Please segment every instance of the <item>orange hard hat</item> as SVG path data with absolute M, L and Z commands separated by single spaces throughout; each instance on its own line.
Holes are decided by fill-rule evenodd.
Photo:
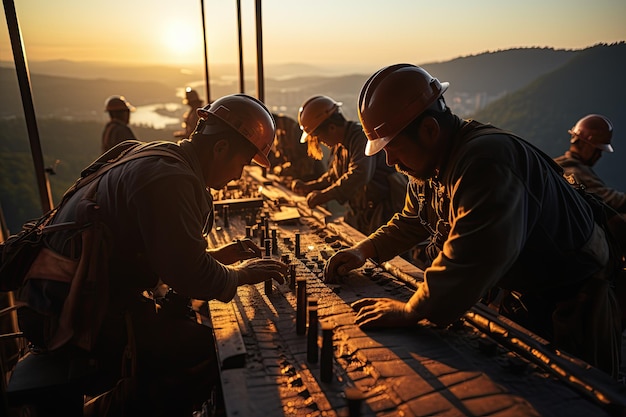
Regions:
M 407 126 L 440 98 L 450 85 L 446 82 L 442 83 L 420 67 L 410 64 L 396 64 L 380 69 L 367 80 L 360 92 L 358 104 L 358 115 L 368 140 L 365 151 L 368 156 L 374 155 L 382 149 Z
M 572 135 L 571 142 L 573 143 L 580 139 L 603 151 L 610 152 L 614 151 L 611 145 L 613 126 L 609 119 L 604 116 L 597 114 L 589 114 L 578 121 L 575 126 L 567 131 Z
M 305 143 L 308 135 L 312 134 L 315 130 L 318 127 L 336 111 L 342 104 L 341 102 L 337 102 L 331 98 L 323 95 L 318 95 L 310 98 L 300 107 L 298 115 L 298 122 L 302 131 L 303 131 L 300 141 L 301 143 Z
M 197 113 L 200 118 L 205 119 L 211 114 L 220 119 L 239 133 L 256 147 L 257 152 L 253 160 L 263 167 L 270 168 L 271 165 L 268 156 L 271 147 L 275 136 L 276 126 L 275 122 L 271 114 L 264 104 L 256 98 L 243 94 L 232 94 L 220 98 L 202 107 L 197 109 Z
M 107 98 L 105 102 L 105 111 L 122 111 L 126 110 L 131 111 L 135 111 L 135 107 L 134 107 L 126 100 L 124 96 L 114 95 Z

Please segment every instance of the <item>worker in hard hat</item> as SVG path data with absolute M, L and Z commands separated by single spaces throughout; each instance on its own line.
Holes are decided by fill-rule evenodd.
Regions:
M 348 207 L 343 218 L 347 223 L 363 233 L 368 234 L 389 220 L 403 205 L 407 182 L 407 178 L 385 163 L 384 155 L 370 157 L 365 154 L 367 140 L 360 123 L 346 120 L 341 110 L 341 103 L 327 96 L 319 95 L 307 99 L 299 110 L 298 120 L 302 130 L 302 141 L 308 143 L 309 154 L 317 159 L 322 159 L 321 143 L 331 148 L 331 154 L 328 171 L 318 178 L 310 181 L 295 180 L 292 185 L 293 192 L 306 196 L 308 205 L 312 208 L 334 200 L 342 204 L 347 203 Z
M 105 103 L 105 111 L 109 113 L 110 119 L 105 126 L 102 136 L 102 144 L 101 148 L 102 154 L 116 145 L 126 140 L 132 140 L 137 139 L 135 135 L 129 126 L 130 117 L 130 113 L 135 111 L 135 107 L 130 104 L 124 96 L 116 95 L 108 97 Z
M 325 280 L 330 283 L 371 258 L 383 263 L 417 243 L 415 238 L 425 226 L 416 214 L 420 205 L 426 203 L 417 191 L 419 182 L 431 182 L 450 203 L 446 214 L 449 230 L 441 251 L 424 273 L 423 282 L 407 302 L 388 298 L 365 298 L 354 303 L 357 324 L 364 328 L 379 327 L 414 326 L 424 319 L 439 325 L 446 325 L 455 321 L 492 290 L 499 289 L 504 296 L 513 295 L 519 299 L 519 311 L 501 311 L 547 340 L 556 348 L 577 356 L 616 377 L 619 367 L 621 331 L 620 314 L 611 285 L 614 276 L 605 229 L 583 196 L 565 181 L 559 168 L 550 157 L 514 134 L 480 122 L 462 119 L 452 113 L 443 97 L 450 84 L 441 82 L 422 68 L 411 64 L 396 64 L 381 69 L 371 76 L 362 87 L 358 102 L 359 117 L 368 140 L 365 150 L 367 155 L 385 154 L 388 165 L 396 166 L 411 177 L 403 212 L 353 247 L 339 251 L 328 260 L 325 269 Z
M 599 114 L 589 114 L 579 119 L 576 123 L 568 132 L 570 136 L 570 144 L 569 149 L 554 160 L 564 169 L 564 174 L 569 183 L 576 187 L 581 187 L 588 192 L 593 194 L 606 204 L 604 208 L 608 225 L 615 247 L 615 251 L 620 254 L 622 266 L 622 278 L 616 281 L 615 288 L 622 306 L 622 316 L 623 324 L 626 325 L 626 268 L 626 226 L 626 194 L 607 185 L 598 175 L 593 168 L 604 153 L 613 153 L 614 149 L 611 143 L 613 136 L 613 124 L 606 116 Z
M 563 167 L 565 174 L 572 177 L 575 182 L 584 186 L 587 191 L 595 194 L 616 211 L 620 213 L 626 213 L 626 194 L 607 186 L 594 171 L 593 167 L 601 157 L 604 152 L 610 153 L 614 152 L 611 142 L 613 134 L 613 125 L 607 117 L 599 114 L 590 114 L 581 118 L 568 132 L 570 136 L 570 146 L 564 155 L 555 158 L 556 162 Z
M 211 394 L 213 385 L 219 380 L 212 329 L 175 310 L 168 312 L 167 302 L 157 311 L 153 300 L 142 296 L 162 282 L 184 299 L 231 301 L 239 286 L 273 280 L 283 284 L 288 265 L 277 260 L 260 258 L 261 250 L 250 238 L 218 247 L 208 247 L 206 235 L 213 227 L 214 213 L 211 189 L 219 190 L 232 180 L 239 179 L 245 166 L 254 162 L 269 169 L 268 154 L 275 136 L 275 123 L 271 114 L 262 102 L 248 95 L 235 94 L 223 97 L 197 110 L 200 119 L 191 137 L 180 142 L 160 141 L 146 143 L 127 141 L 108 151 L 84 173 L 133 153 L 146 154 L 108 169 L 98 180 L 93 205 L 97 210 L 84 212 L 83 187 L 55 215 L 54 222 L 72 222 L 81 214 L 96 217 L 107 232 L 103 241 L 93 242 L 104 250 L 93 251 L 93 257 L 108 256 L 99 263 L 107 268 L 91 268 L 95 259 L 84 260 L 89 266 L 89 274 L 106 274 L 84 278 L 89 284 L 89 294 L 96 292 L 98 303 L 87 303 L 82 298 L 72 299 L 76 304 L 64 302 L 77 292 L 65 282 L 51 281 L 46 273 L 38 271 L 40 279 L 29 280 L 27 293 L 36 298 L 44 293 L 47 303 L 25 304 L 43 314 L 42 321 L 69 316 L 62 329 L 54 322 L 24 330 L 30 335 L 47 331 L 37 341 L 44 344 L 50 340 L 86 348 L 112 389 L 89 404 L 89 410 L 108 410 L 108 415 L 138 415 L 167 416 L 192 415 Z M 48 249 L 68 257 L 81 248 L 80 233 L 66 227 L 46 235 Z M 133 363 L 132 381 L 116 384 L 121 375 L 123 357 L 124 364 Z M 69 331 L 70 338 L 59 339 L 57 331 Z M 64 270 L 54 271 L 50 278 L 63 275 Z M 60 268 L 67 264 L 57 262 L 48 266 Z M 57 347 L 43 345 L 42 349 Z M 137 390 L 124 391 L 131 386 Z
M 284 114 L 272 113 L 277 125 L 276 135 L 273 147 L 269 157 L 272 167 L 272 172 L 283 179 L 286 184 L 290 184 L 296 179 L 304 181 L 308 181 L 316 179 L 322 175 L 326 170 L 323 162 L 308 155 L 308 149 L 307 144 L 300 141 L 302 132 L 296 120 Z
M 174 137 L 181 139 L 190 137 L 196 126 L 198 119 L 197 109 L 203 107 L 203 100 L 199 96 L 198 92 L 190 87 L 186 87 L 185 92 L 185 97 L 182 102 L 190 107 L 183 113 L 182 129 L 174 132 Z

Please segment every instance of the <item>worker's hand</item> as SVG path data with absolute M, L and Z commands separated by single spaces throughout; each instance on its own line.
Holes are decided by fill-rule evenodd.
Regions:
M 211 250 L 208 251 L 211 256 L 218 261 L 224 264 L 230 265 L 236 262 L 248 259 L 261 257 L 262 253 L 261 249 L 251 240 L 247 238 L 245 238 L 225 245 L 217 249 Z
M 310 192 L 307 196 L 307 202 L 308 206 L 312 209 L 318 206 L 327 202 L 328 200 L 326 194 L 321 191 L 317 190 Z
M 285 281 L 284 277 L 287 273 L 288 269 L 288 265 L 275 259 L 249 259 L 236 267 L 238 274 L 238 285 L 255 284 L 271 279 L 273 279 L 282 285 Z
M 295 179 L 291 184 L 291 188 L 293 192 L 301 196 L 306 196 L 310 191 L 310 186 L 305 182 L 299 179 Z
M 348 249 L 340 250 L 331 257 L 326 264 L 324 270 L 324 281 L 327 283 L 333 283 L 337 281 L 340 276 L 345 276 L 352 270 L 361 267 L 366 261 L 365 255 L 360 251 L 358 247 L 354 247 Z
M 414 325 L 418 322 L 418 318 L 412 311 L 409 304 L 397 300 L 385 298 L 367 298 L 354 302 L 351 306 L 357 313 L 355 324 L 362 328 L 391 327 L 404 327 Z

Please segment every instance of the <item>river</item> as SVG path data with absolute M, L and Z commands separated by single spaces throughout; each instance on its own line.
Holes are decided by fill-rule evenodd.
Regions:
M 144 125 L 151 126 L 156 129 L 172 128 L 177 129 L 181 128 L 182 117 L 187 108 L 187 106 L 180 103 L 171 102 L 169 103 L 160 103 L 140 106 L 136 106 L 136 110 L 131 114 L 130 123 L 132 125 Z

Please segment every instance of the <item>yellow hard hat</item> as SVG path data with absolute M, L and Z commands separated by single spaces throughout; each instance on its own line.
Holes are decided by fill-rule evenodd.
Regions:
M 337 102 L 331 98 L 323 95 L 318 95 L 310 98 L 300 107 L 298 115 L 298 122 L 303 132 L 300 140 L 301 144 L 306 142 L 307 136 L 311 134 L 343 104 L 341 102 Z

